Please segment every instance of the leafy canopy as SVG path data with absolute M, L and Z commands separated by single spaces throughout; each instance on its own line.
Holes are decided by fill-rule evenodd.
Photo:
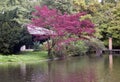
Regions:
M 33 17 L 31 23 L 32 25 L 44 28 L 51 30 L 55 33 L 48 35 L 47 35 L 51 40 L 51 42 L 48 42 L 48 55 L 52 54 L 50 53 L 53 48 L 57 49 L 56 50 L 56 51 L 60 51 L 61 55 L 63 55 L 63 53 L 61 53 L 62 50 L 61 50 L 64 44 L 71 43 L 69 42 L 74 41 L 87 38 L 89 36 L 93 36 L 94 31 L 95 32 L 94 28 L 94 24 L 91 21 L 87 19 L 83 20 L 81 20 L 79 19 L 87 13 L 84 12 L 80 13 L 68 14 L 64 13 L 64 14 L 59 11 L 58 11 L 55 9 L 50 9 L 46 6 L 41 7 L 37 6 L 35 7 L 36 11 L 37 12 L 33 12 Z M 38 35 L 39 37 L 37 38 L 42 38 L 47 36 Z M 48 32 L 47 34 L 49 34 Z
M 72 35 L 71 38 L 74 35 L 80 38 L 84 36 L 84 35 L 87 36 L 93 36 L 91 35 L 95 32 L 94 28 L 94 24 L 91 21 L 87 19 L 83 20 L 80 20 L 80 17 L 86 14 L 85 12 L 72 14 L 63 14 L 60 12 L 59 12 L 55 9 L 50 9 L 46 6 L 41 7 L 41 8 L 38 6 L 35 7 L 36 11 L 36 12 L 33 13 L 34 18 L 32 20 L 32 24 L 36 26 L 42 27 L 47 29 L 52 30 L 56 33 L 57 36 L 63 36 L 68 35 L 66 34 Z

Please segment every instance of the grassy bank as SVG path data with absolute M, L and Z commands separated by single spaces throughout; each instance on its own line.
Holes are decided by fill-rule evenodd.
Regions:
M 0 63 L 4 63 L 13 62 L 32 62 L 37 61 L 44 60 L 48 58 L 47 56 L 47 52 L 45 51 L 38 51 L 40 52 L 36 51 L 38 52 L 26 51 L 27 52 L 22 52 L 16 55 L 12 54 L 14 55 L 4 56 L 1 54 L 0 55 Z

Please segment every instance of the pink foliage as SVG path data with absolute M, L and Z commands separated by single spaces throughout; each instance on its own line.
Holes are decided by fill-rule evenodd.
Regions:
M 34 19 L 33 17 L 32 19 L 32 23 L 33 25 L 49 29 L 54 31 L 57 35 L 58 36 L 65 36 L 66 34 L 70 34 L 75 35 L 80 37 L 84 35 L 84 34 L 88 36 L 90 36 L 95 32 L 94 28 L 94 24 L 89 20 L 84 20 L 80 21 L 80 17 L 84 15 L 86 15 L 86 13 L 85 12 L 81 13 L 69 14 L 62 14 L 55 9 L 50 9 L 46 6 L 41 7 L 41 8 L 38 6 L 35 7 L 36 11 L 37 12 L 33 12 Z
M 35 7 L 36 11 L 32 13 L 33 17 L 31 23 L 31 25 L 35 26 L 39 28 L 40 27 L 47 29 L 54 32 L 52 36 L 51 33 L 48 33 L 44 35 L 36 35 L 38 36 L 34 35 L 40 40 L 41 39 L 47 38 L 54 39 L 54 38 L 58 40 L 57 41 L 54 46 L 51 46 L 50 48 L 50 43 L 48 40 L 48 53 L 56 44 L 57 46 L 57 50 L 61 50 L 62 49 L 62 45 L 67 44 L 69 44 L 69 42 L 78 40 L 83 39 L 85 39 L 84 35 L 85 36 L 93 36 L 94 32 L 95 32 L 94 28 L 94 24 L 89 20 L 85 19 L 87 20 L 80 20 L 81 16 L 83 16 L 87 14 L 84 12 L 80 13 L 68 14 L 63 14 L 59 11 L 58 11 L 55 9 L 50 9 L 46 6 L 41 7 L 37 6 Z
M 94 28 L 94 24 L 89 20 L 84 20 L 80 21 L 81 16 L 83 16 L 87 14 L 84 12 L 80 13 L 68 14 L 61 14 L 61 12 L 56 10 L 57 9 L 50 9 L 46 6 L 41 7 L 37 6 L 35 7 L 36 11 L 37 12 L 32 12 L 33 16 L 32 20 L 31 25 L 44 28 L 51 30 L 56 34 L 52 35 L 46 35 L 48 36 L 38 35 L 36 36 L 37 38 L 42 39 L 47 37 L 52 38 L 56 38 L 59 40 L 56 43 L 59 49 L 62 46 L 60 45 L 64 43 L 66 44 L 72 41 L 80 40 L 81 39 L 85 39 L 84 35 L 85 36 L 93 36 L 94 31 L 95 32 Z M 68 36 L 64 39 L 63 38 L 64 36 Z

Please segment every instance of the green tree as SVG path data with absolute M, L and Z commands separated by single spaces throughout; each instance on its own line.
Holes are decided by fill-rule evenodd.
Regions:
M 0 1 L 1 5 L 0 6 L 0 10 L 1 12 L 8 11 L 12 9 L 18 8 L 17 9 L 17 14 L 18 18 L 16 19 L 15 19 L 19 24 L 23 24 L 31 22 L 29 21 L 31 18 L 31 14 L 34 10 L 34 6 L 36 5 L 40 5 L 40 1 L 42 0 L 3 0 L 5 1 Z
M 55 0 L 57 1 L 53 0 L 44 0 L 46 1 L 41 1 L 41 6 L 46 5 L 50 8 L 54 8 L 61 11 L 63 13 L 72 13 L 74 11 L 73 4 L 71 0 Z
M 108 21 L 107 20 L 105 24 L 104 24 L 106 28 L 106 31 L 102 31 L 102 33 L 106 34 L 106 36 L 108 36 L 109 38 L 109 36 L 113 38 L 113 45 L 115 48 L 120 47 L 120 6 L 119 8 L 120 4 L 119 2 L 118 5 L 109 10 L 106 14 L 109 15 L 107 17 L 109 18 Z M 101 38 L 104 39 L 107 44 L 107 38 Z
M 120 27 L 119 29 L 120 25 L 120 21 L 119 23 L 120 19 L 120 11 L 119 13 L 120 9 L 119 7 L 120 5 L 119 1 L 115 7 L 114 3 L 106 3 L 103 5 L 100 4 L 95 6 L 95 3 L 92 7 L 93 9 L 92 11 L 91 7 L 88 7 L 88 11 L 90 15 L 91 14 L 92 15 L 91 19 L 95 24 L 97 28 L 95 29 L 97 29 L 96 36 L 103 41 L 106 46 L 108 46 L 108 38 L 111 37 L 113 38 L 113 47 L 115 48 L 119 48 L 120 46 L 119 46 L 120 44 L 119 39 L 120 41 L 119 37 L 120 39 L 120 35 L 119 31 L 120 33 Z
M 20 51 L 20 47 L 23 45 L 24 45 L 30 41 L 31 40 L 31 36 L 29 34 L 26 30 L 26 29 L 21 27 L 21 23 L 20 25 L 15 19 L 19 16 L 17 16 L 17 8 L 13 9 L 12 9 L 8 11 L 4 11 L 0 13 L 0 53 L 6 54 L 10 54 L 19 52 Z

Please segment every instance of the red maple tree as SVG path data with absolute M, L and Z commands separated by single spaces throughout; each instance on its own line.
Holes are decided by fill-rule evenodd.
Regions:
M 68 14 L 63 14 L 59 11 L 58 11 L 55 9 L 50 9 L 46 6 L 41 7 L 37 6 L 35 7 L 36 11 L 32 13 L 33 15 L 33 19 L 32 17 L 31 23 L 32 25 L 44 28 L 51 30 L 55 33 L 48 35 L 49 33 L 48 34 L 43 36 L 41 35 L 39 35 L 39 38 L 44 37 L 49 37 L 52 41 L 51 46 L 49 40 L 48 42 L 48 53 L 49 57 L 51 55 L 51 51 L 54 46 L 57 45 L 59 47 L 60 44 L 61 46 L 61 43 L 68 43 L 72 41 L 80 40 L 81 39 L 86 38 L 86 36 L 92 36 L 95 31 L 94 29 L 94 25 L 89 19 L 81 20 L 80 21 L 81 16 L 83 16 L 87 14 L 84 12 L 80 13 Z

